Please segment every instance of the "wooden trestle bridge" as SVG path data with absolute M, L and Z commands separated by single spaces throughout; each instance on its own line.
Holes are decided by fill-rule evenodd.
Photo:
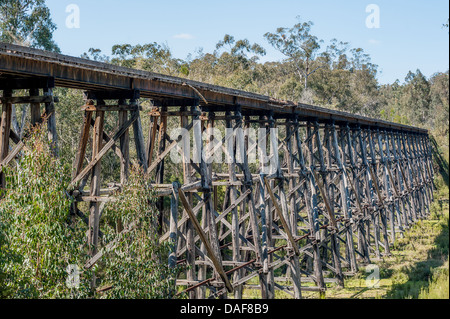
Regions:
M 0 43 L 0 84 L 2 109 L 0 147 L 0 168 L 8 164 L 18 155 L 23 146 L 21 139 L 11 127 L 12 104 L 30 104 L 32 125 L 40 122 L 42 114 L 46 116 L 49 134 L 58 153 L 55 116 L 58 116 L 57 100 L 53 95 L 54 86 L 85 90 L 85 105 L 80 105 L 83 115 L 78 149 L 74 162 L 71 194 L 79 201 L 89 202 L 88 223 L 90 231 L 88 239 L 93 248 L 90 261 L 84 267 L 92 267 L 101 257 L 102 251 L 98 244 L 100 211 L 110 198 L 110 190 L 102 188 L 102 157 L 110 150 L 120 157 L 120 179 L 115 186 L 123 185 L 127 179 L 130 160 L 130 143 L 133 139 L 138 163 L 154 177 L 154 187 L 159 197 L 170 197 L 170 207 L 161 200 L 157 204 L 161 214 L 161 241 L 171 240 L 173 249 L 168 261 L 170 267 L 181 266 L 183 270 L 176 282 L 192 298 L 217 298 L 232 293 L 235 298 L 242 298 L 244 288 L 260 289 L 262 298 L 275 298 L 275 290 L 282 290 L 296 298 L 301 298 L 303 290 L 324 292 L 329 281 L 344 286 L 344 277 L 356 273 L 359 267 L 390 253 L 390 247 L 396 238 L 417 221 L 427 217 L 433 197 L 433 177 L 432 152 L 428 134 L 426 130 L 303 104 L 276 100 L 269 97 L 158 74 L 7 44 Z M 237 161 L 234 152 L 227 153 L 228 161 L 213 164 L 201 157 L 197 162 L 185 156 L 178 141 L 168 134 L 168 117 L 173 117 L 196 138 L 207 128 L 222 127 L 244 132 L 241 159 Z M 268 173 L 262 170 L 264 162 L 248 163 L 253 145 L 247 129 L 252 127 L 266 129 L 268 140 L 276 142 L 278 151 L 271 155 L 278 158 L 275 171 Z M 183 181 L 167 181 L 164 166 L 174 150 L 181 153 Z M 109 134 L 104 131 L 105 116 L 112 112 L 118 112 L 117 130 Z M 151 99 L 152 112 L 143 112 L 139 99 Z M 87 145 L 92 144 L 92 158 L 88 164 L 84 163 Z M 200 140 L 198 147 L 206 149 L 211 140 Z M 270 138 L 271 128 L 279 128 L 279 136 Z M 142 127 L 144 115 L 149 117 L 149 127 Z M 25 96 L 14 96 L 14 91 L 30 93 Z M 73 208 L 77 214 L 83 216 L 75 204 Z M 1 183 L 4 188 L 4 175 L 0 173 Z M 306 287 L 304 282 L 315 283 Z

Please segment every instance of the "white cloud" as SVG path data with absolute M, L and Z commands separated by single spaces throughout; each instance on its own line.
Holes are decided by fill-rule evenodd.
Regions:
M 378 40 L 372 39 L 371 38 L 368 42 L 370 43 L 368 44 L 375 45 L 380 45 L 382 42 Z
M 178 39 L 189 40 L 194 39 L 194 36 L 190 34 L 185 33 L 181 33 L 181 34 L 174 35 L 173 38 Z

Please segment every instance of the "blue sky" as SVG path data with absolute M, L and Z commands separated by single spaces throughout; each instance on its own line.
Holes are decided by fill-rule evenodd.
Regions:
M 408 71 L 419 69 L 428 77 L 437 72 L 446 72 L 449 68 L 449 32 L 441 26 L 448 21 L 449 4 L 448 0 L 411 1 L 397 0 L 304 1 L 300 0 L 237 0 L 218 1 L 194 0 L 186 1 L 174 0 L 157 1 L 149 0 L 46 0 L 58 29 L 53 36 L 64 54 L 79 56 L 92 47 L 101 49 L 103 53 L 109 55 L 114 44 L 141 44 L 153 42 L 166 43 L 172 50 L 174 56 L 183 59 L 200 48 L 207 52 L 213 52 L 215 45 L 226 34 L 232 35 L 237 39 L 248 39 L 261 45 L 268 51 L 262 61 L 282 60 L 283 56 L 271 47 L 263 36 L 267 32 L 274 32 L 277 27 L 292 27 L 297 21 L 295 17 L 299 16 L 305 21 L 309 20 L 314 22 L 312 33 L 325 41 L 324 47 L 333 38 L 350 43 L 351 47 L 360 47 L 370 54 L 373 63 L 378 64 L 380 73 L 378 79 L 380 83 L 392 83 L 398 78 L 402 83 Z M 66 12 L 66 7 L 71 4 L 76 4 L 80 10 L 80 28 L 70 28 L 66 27 L 66 19 L 71 14 Z M 371 14 L 366 12 L 366 7 L 370 4 L 376 4 L 380 10 L 380 28 L 367 28 L 366 19 Z

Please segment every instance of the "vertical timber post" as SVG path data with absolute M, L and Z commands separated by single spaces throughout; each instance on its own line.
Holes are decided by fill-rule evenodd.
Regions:
M 286 142 L 287 150 L 286 157 L 288 172 L 289 188 L 290 194 L 288 199 L 289 205 L 289 217 L 288 221 L 291 233 L 295 236 L 297 235 L 297 229 L 298 225 L 295 193 L 293 190 L 295 186 L 294 167 L 294 160 L 293 156 L 294 145 L 298 145 L 298 142 L 295 140 L 297 136 L 299 127 L 298 126 L 298 120 L 296 117 L 295 120 L 289 119 L 286 124 L 286 134 L 287 138 Z M 294 299 L 302 299 L 301 286 L 301 274 L 300 269 L 299 256 L 292 255 L 289 260 L 289 264 L 290 268 L 294 291 Z M 280 194 L 285 201 L 286 197 L 284 194 L 284 177 L 280 181 Z M 303 150 L 297 150 L 297 155 Z
M 0 140 L 0 164 L 6 158 L 9 152 L 9 142 L 11 126 L 12 108 L 12 103 L 8 102 L 4 102 L 2 105 L 1 126 L 0 135 L 1 133 Z M 0 189 L 4 189 L 6 186 L 5 175 L 2 169 L 0 173 Z M 3 90 L 3 97 L 7 98 L 12 97 L 12 90 Z
M 314 132 L 312 132 L 312 123 L 308 121 L 307 132 L 310 171 L 308 175 L 309 179 L 310 198 L 308 199 L 310 207 L 309 212 L 309 221 L 311 229 L 311 239 L 312 243 L 314 275 L 316 284 L 321 291 L 321 297 L 323 294 L 323 290 L 325 289 L 325 285 L 323 277 L 322 262 L 319 249 L 320 237 L 319 214 L 317 191 L 317 185 L 314 176 L 316 168 L 314 157 L 314 140 L 317 147 L 317 141 L 318 133 L 317 135 L 318 126 L 317 121 L 314 125 Z
M 90 203 L 89 228 L 89 232 L 88 239 L 90 255 L 92 257 L 97 253 L 98 245 L 99 223 L 100 204 L 97 200 Z M 104 122 L 105 111 L 97 111 L 96 114 L 93 135 L 93 140 L 92 161 L 102 148 Z M 101 159 L 94 166 L 92 170 L 91 181 L 91 187 L 90 196 L 94 198 L 100 196 L 101 176 Z M 94 273 L 90 289 L 95 290 L 96 284 L 96 277 Z M 98 106 L 105 104 L 103 100 L 98 100 L 97 103 Z
M 57 157 L 59 152 L 58 147 L 58 141 L 56 125 L 56 118 L 54 102 L 52 101 L 53 102 L 45 103 L 45 111 L 47 119 L 48 135 L 51 142 L 53 155 Z M 53 99 L 53 89 L 51 88 L 44 88 L 44 96 L 52 97 Z
M 331 129 L 333 137 L 333 145 L 335 153 L 337 165 L 340 172 L 340 182 L 339 186 L 342 204 L 341 208 L 343 211 L 345 219 L 350 223 L 354 222 L 351 210 L 351 206 L 349 192 L 349 180 L 347 176 L 347 173 L 344 167 L 345 155 L 340 152 L 339 146 L 338 135 L 336 129 L 336 127 L 333 122 Z M 352 226 L 349 226 L 346 231 L 347 259 L 350 265 L 350 270 L 355 273 L 357 272 L 357 268 L 356 257 L 353 242 L 353 235 Z M 351 146 L 348 144 L 349 152 L 351 152 Z M 341 134 L 344 140 L 346 135 Z M 344 152 L 346 148 L 342 148 L 342 152 Z M 359 196 L 356 193 L 355 196 Z
M 237 147 L 234 146 L 234 135 L 237 138 L 242 137 L 234 134 L 231 116 L 231 111 L 226 111 L 226 130 L 227 128 L 226 137 L 227 141 L 226 145 L 228 146 L 226 157 L 227 157 L 229 180 L 231 183 L 229 190 L 230 202 L 235 203 L 238 197 L 236 186 L 233 184 L 237 182 L 236 171 L 236 155 Z M 237 207 L 234 207 L 231 213 L 232 227 L 232 258 L 234 262 L 240 262 L 240 250 L 239 227 L 239 219 Z M 242 299 L 242 285 L 235 288 L 234 295 L 235 299 Z M 240 272 L 236 271 L 233 276 L 233 282 L 239 281 L 240 276 Z M 237 130 L 241 129 L 241 120 L 237 118 Z M 240 145 L 241 141 L 236 141 L 236 145 Z

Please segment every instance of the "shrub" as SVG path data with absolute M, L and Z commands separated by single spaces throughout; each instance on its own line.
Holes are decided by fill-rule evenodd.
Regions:
M 130 173 L 128 181 L 121 192 L 117 196 L 117 200 L 109 205 L 105 210 L 102 217 L 105 223 L 103 227 L 109 235 L 105 239 L 110 242 L 118 237 L 121 229 L 130 229 L 129 225 L 134 225 L 129 232 L 122 234 L 117 242 L 103 257 L 98 271 L 103 286 L 109 286 L 113 288 L 104 293 L 103 298 L 162 299 L 171 298 L 174 292 L 174 280 L 177 270 L 168 268 L 168 256 L 170 248 L 168 242 L 160 243 L 158 232 L 158 217 L 154 202 L 154 193 L 151 188 L 149 176 L 146 175 L 135 165 Z
M 82 263 L 84 233 L 85 229 L 78 223 L 68 224 L 68 215 L 71 202 L 64 192 L 70 181 L 70 169 L 59 160 L 51 155 L 50 147 L 45 132 L 36 128 L 31 134 L 30 138 L 26 140 L 22 155 L 14 168 L 4 167 L 6 179 L 6 189 L 2 190 L 0 205 L 0 269 L 1 275 L 0 296 L 4 298 L 64 298 L 75 297 L 75 291 L 65 284 L 69 276 L 67 270 L 69 265 L 75 265 L 79 267 Z M 76 292 L 76 296 L 83 297 L 88 291 L 88 286 L 83 284 L 87 280 L 82 280 L 80 287 Z

